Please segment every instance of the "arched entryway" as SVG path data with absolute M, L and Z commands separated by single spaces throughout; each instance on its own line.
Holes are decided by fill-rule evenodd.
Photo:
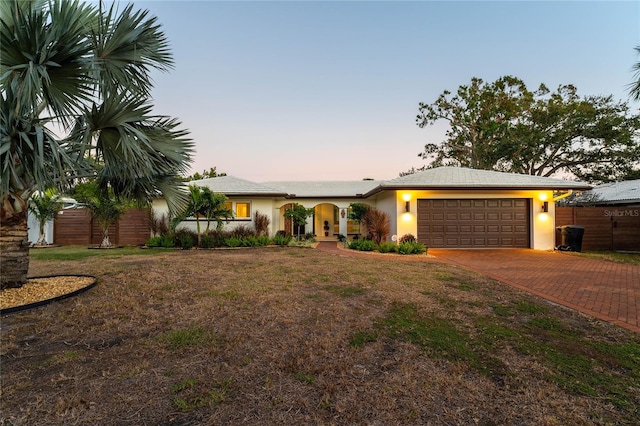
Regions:
M 322 203 L 315 206 L 315 212 L 313 220 L 314 230 L 317 240 L 321 241 L 328 240 L 335 241 L 340 233 L 339 207 L 330 203 Z

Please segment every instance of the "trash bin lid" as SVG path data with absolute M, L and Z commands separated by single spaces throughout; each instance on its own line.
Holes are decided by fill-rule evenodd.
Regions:
M 576 225 L 566 225 L 564 226 L 568 229 L 583 229 L 583 230 L 585 229 L 584 226 Z

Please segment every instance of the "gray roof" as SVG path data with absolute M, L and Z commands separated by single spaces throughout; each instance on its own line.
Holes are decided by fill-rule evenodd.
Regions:
M 298 198 L 336 198 L 347 197 L 351 198 L 361 196 L 371 191 L 382 183 L 382 181 L 368 180 L 362 180 L 358 181 L 292 181 L 270 182 L 264 184 L 276 188 Z
M 209 188 L 215 193 L 222 193 L 229 196 L 237 195 L 266 196 L 270 196 L 283 197 L 287 195 L 285 192 L 275 188 L 230 176 L 220 176 L 218 177 L 197 180 L 188 182 L 189 185 L 205 186 Z
M 636 202 L 640 201 L 640 179 L 635 180 L 631 180 L 613 183 L 609 183 L 596 186 L 590 193 L 597 196 L 597 202 Z
M 442 167 L 423 171 L 386 181 L 367 180 L 351 181 L 285 181 L 256 183 L 229 176 L 224 176 L 194 181 L 188 183 L 208 187 L 214 192 L 228 195 L 300 198 L 364 198 L 385 190 L 408 189 L 463 189 L 467 188 L 504 189 L 565 189 L 588 190 L 592 187 L 580 182 L 536 176 L 456 167 Z
M 441 167 L 430 169 L 383 182 L 380 189 L 398 189 L 457 188 L 518 189 L 573 189 L 588 190 L 592 186 L 579 182 L 545 177 L 502 172 L 456 167 Z

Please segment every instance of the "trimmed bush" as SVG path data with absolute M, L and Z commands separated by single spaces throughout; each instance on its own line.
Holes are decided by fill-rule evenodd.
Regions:
M 216 238 L 212 235 L 207 234 L 209 235 L 201 235 L 200 246 L 203 248 L 212 248 L 217 246 L 216 243 Z
M 362 240 L 356 240 L 352 241 L 349 245 L 349 248 L 360 251 L 373 251 L 377 249 L 378 247 L 375 242 L 371 240 L 364 239 Z
M 292 238 L 291 234 L 288 233 L 284 231 L 278 231 L 274 237 L 273 239 L 273 243 L 280 246 L 285 246 L 289 244 L 291 242 Z
M 254 247 L 259 245 L 258 240 L 256 236 L 251 235 L 241 239 L 241 245 L 244 247 Z
M 397 252 L 397 247 L 395 243 L 389 242 L 384 242 L 382 243 L 381 243 L 378 249 L 380 253 L 393 253 Z
M 213 239 L 213 246 L 211 247 L 221 247 L 225 246 L 225 241 L 228 236 L 229 236 L 227 232 L 222 231 L 218 230 L 214 230 L 205 235 Z
M 242 239 L 237 237 L 230 237 L 225 240 L 225 245 L 232 248 L 239 247 L 242 245 Z
M 271 240 L 267 235 L 261 235 L 257 237 L 256 236 L 259 247 L 260 246 L 265 246 L 269 244 Z
M 161 236 L 160 246 L 164 248 L 172 248 L 176 246 L 174 236 L 169 234 Z
M 425 245 L 416 241 L 417 242 L 407 242 L 401 243 L 398 247 L 398 253 L 403 255 L 416 254 L 421 254 L 426 252 L 426 248 Z
M 177 245 L 183 249 L 191 249 L 196 243 L 198 238 L 196 233 L 192 231 L 185 229 L 180 229 L 175 232 L 175 238 Z
M 161 247 L 162 238 L 163 237 L 157 236 L 149 239 L 145 244 L 148 247 Z

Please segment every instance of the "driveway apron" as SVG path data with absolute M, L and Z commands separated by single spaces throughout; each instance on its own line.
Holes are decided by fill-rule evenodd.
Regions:
M 640 329 L 638 306 L 640 299 L 640 266 L 619 263 L 582 257 L 559 252 L 538 251 L 529 249 L 498 249 L 458 250 L 429 249 L 429 254 L 436 258 L 421 258 L 427 261 L 436 261 L 453 264 L 468 269 L 549 300 L 639 333 Z M 352 251 L 339 249 L 335 243 L 321 243 L 318 248 L 324 251 L 346 255 Z

